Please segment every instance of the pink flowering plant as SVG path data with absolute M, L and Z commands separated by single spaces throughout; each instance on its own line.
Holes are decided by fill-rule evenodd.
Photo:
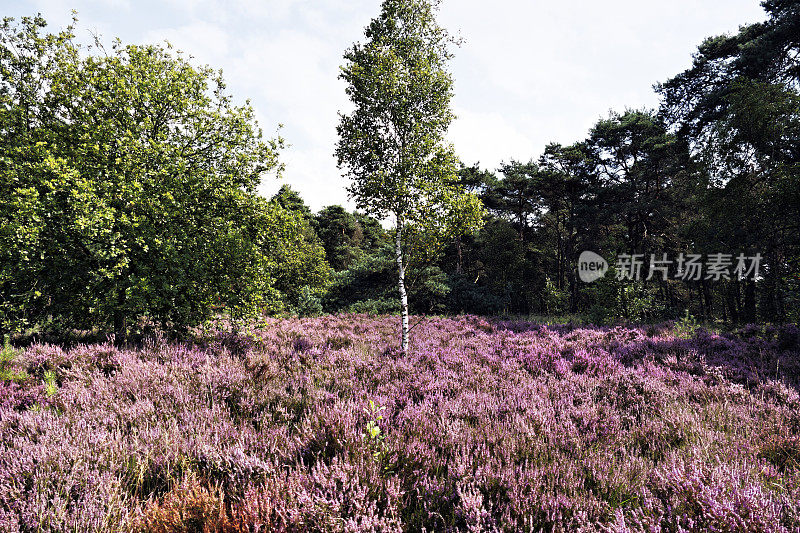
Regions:
M 638 327 L 551 326 L 471 317 L 426 319 L 415 330 L 406 356 L 396 348 L 396 317 L 341 315 L 310 319 L 267 320 L 244 336 L 220 329 L 190 344 L 154 340 L 135 347 L 118 347 L 108 343 L 63 348 L 34 344 L 4 357 L 0 396 L 0 531 L 460 531 L 797 531 L 800 526 L 800 339 L 796 326 L 752 326 L 728 335 L 699 329 L 690 336 L 677 336 L 673 325 Z

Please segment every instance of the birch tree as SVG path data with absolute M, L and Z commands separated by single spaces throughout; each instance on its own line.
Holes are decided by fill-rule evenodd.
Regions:
M 457 177 L 457 160 L 452 146 L 444 138 L 454 116 L 451 109 L 454 81 L 446 66 L 452 57 L 451 49 L 458 43 L 435 21 L 439 0 L 384 0 L 379 17 L 372 20 L 365 32 L 366 41 L 355 45 L 346 51 L 340 77 L 347 83 L 346 92 L 353 105 L 352 113 L 340 115 L 336 153 L 339 166 L 351 180 L 348 190 L 358 207 L 379 218 L 393 220 L 399 296 L 401 307 L 401 349 L 406 354 L 409 344 L 409 306 L 404 277 L 409 259 L 408 240 L 423 235 L 429 248 L 455 234 L 477 228 L 482 220 L 482 208 L 478 198 L 466 192 Z

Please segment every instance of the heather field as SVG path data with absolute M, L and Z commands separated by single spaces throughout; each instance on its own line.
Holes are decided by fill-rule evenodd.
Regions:
M 749 327 L 732 334 L 677 331 L 672 327 L 610 328 L 551 326 L 470 318 L 427 319 L 413 331 L 411 356 L 396 351 L 397 318 L 342 315 L 315 319 L 271 320 L 244 335 L 217 331 L 189 343 L 150 342 L 124 350 L 105 343 L 64 349 L 44 344 L 4 351 L 0 392 L 0 530 L 5 531 L 606 531 L 799 531 L 800 522 L 800 331 L 795 327 Z

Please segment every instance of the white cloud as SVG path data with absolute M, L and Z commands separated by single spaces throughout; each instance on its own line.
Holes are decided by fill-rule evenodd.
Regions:
M 470 165 L 480 161 L 482 166 L 494 169 L 503 160 L 507 161 L 513 159 L 525 161 L 534 156 L 539 147 L 535 146 L 531 137 L 518 129 L 498 112 L 480 113 L 471 112 L 465 109 L 456 109 L 458 117 L 451 127 L 449 137 L 454 144 L 457 153 L 464 163 Z
M 287 169 L 283 179 L 268 178 L 262 181 L 259 191 L 267 197 L 274 195 L 282 185 L 288 184 L 300 194 L 313 209 L 317 210 L 324 206 L 336 204 L 344 205 L 353 210 L 354 204 L 347 199 L 345 188 L 348 184 L 348 180 L 342 177 L 336 166 L 332 155 L 333 147 L 329 150 L 319 149 L 310 150 L 294 149 L 286 153 L 284 159 Z
M 142 43 L 162 43 L 166 40 L 177 49 L 195 58 L 197 64 L 207 64 L 215 68 L 224 65 L 230 61 L 230 44 L 231 38 L 227 32 L 217 25 L 204 21 L 197 21 L 190 24 L 174 28 L 164 28 L 152 30 L 145 33 L 141 40 Z
M 659 102 L 652 88 L 653 84 L 678 73 L 690 64 L 692 53 L 705 36 L 736 30 L 740 24 L 764 18 L 761 10 L 754 0 L 680 0 L 659 6 L 638 0 L 609 0 L 605 2 L 578 0 L 559 2 L 496 0 L 490 6 L 476 0 L 445 2 L 440 19 L 447 28 L 460 31 L 465 40 L 453 63 L 456 96 L 455 102 L 466 122 L 453 125 L 457 150 L 466 160 L 478 159 L 490 169 L 511 155 L 521 159 L 536 158 L 548 142 L 572 143 L 583 138 L 597 119 L 612 109 L 655 107 Z M 518 156 L 526 140 L 528 144 L 526 155 Z
M 537 158 L 547 142 L 572 143 L 584 137 L 592 123 L 612 109 L 658 105 L 651 86 L 687 68 L 697 45 L 707 36 L 736 31 L 739 25 L 764 19 L 757 0 L 679 0 L 657 3 L 634 0 L 565 0 L 560 2 L 505 0 L 445 0 L 440 17 L 440 23 L 467 40 L 452 63 L 456 95 L 453 104 L 459 118 L 453 125 L 449 136 L 465 163 L 479 161 L 487 168 L 496 168 L 502 160 Z M 336 79 L 344 50 L 355 41 L 363 39 L 363 28 L 379 12 L 380 0 L 136 0 L 72 0 L 81 17 L 80 30 L 95 29 L 109 39 L 119 35 L 126 43 L 168 40 L 201 62 L 223 70 L 230 92 L 240 101 L 250 98 L 266 135 L 271 135 L 280 121 L 286 125 L 281 133 L 292 146 L 282 156 L 287 168 L 283 182 L 266 181 L 261 190 L 270 195 L 284 182 L 296 187 L 314 210 L 333 203 L 346 203 L 345 180 L 341 178 L 333 157 L 337 111 L 348 107 L 342 83 Z M 41 13 L 56 26 L 69 21 L 69 9 L 57 0 L 12 0 L 10 15 Z

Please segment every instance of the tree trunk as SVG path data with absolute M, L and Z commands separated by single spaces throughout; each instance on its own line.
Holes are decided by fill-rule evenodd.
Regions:
M 463 272 L 462 246 L 461 235 L 457 236 L 455 241 L 457 252 L 457 257 L 456 274 L 462 274 Z
M 737 325 L 741 323 L 740 313 L 738 305 L 739 293 L 738 289 L 739 285 L 738 281 L 731 281 L 727 283 L 728 287 L 727 294 L 728 292 L 728 302 L 730 310 L 730 314 L 733 324 Z
M 405 286 L 405 267 L 403 259 L 402 242 L 402 233 L 403 225 L 402 221 L 398 216 L 396 236 L 396 260 L 398 267 L 398 285 L 401 307 L 401 350 L 404 355 L 408 353 L 409 339 L 409 311 L 407 294 Z
M 706 321 L 710 321 L 713 319 L 714 311 L 713 304 L 712 293 L 708 284 L 705 279 L 701 280 L 701 285 L 704 295 L 705 302 L 706 308 L 704 313 Z
M 748 278 L 745 282 L 744 309 L 745 321 L 747 323 L 755 323 L 757 315 L 755 286 L 755 282 Z

